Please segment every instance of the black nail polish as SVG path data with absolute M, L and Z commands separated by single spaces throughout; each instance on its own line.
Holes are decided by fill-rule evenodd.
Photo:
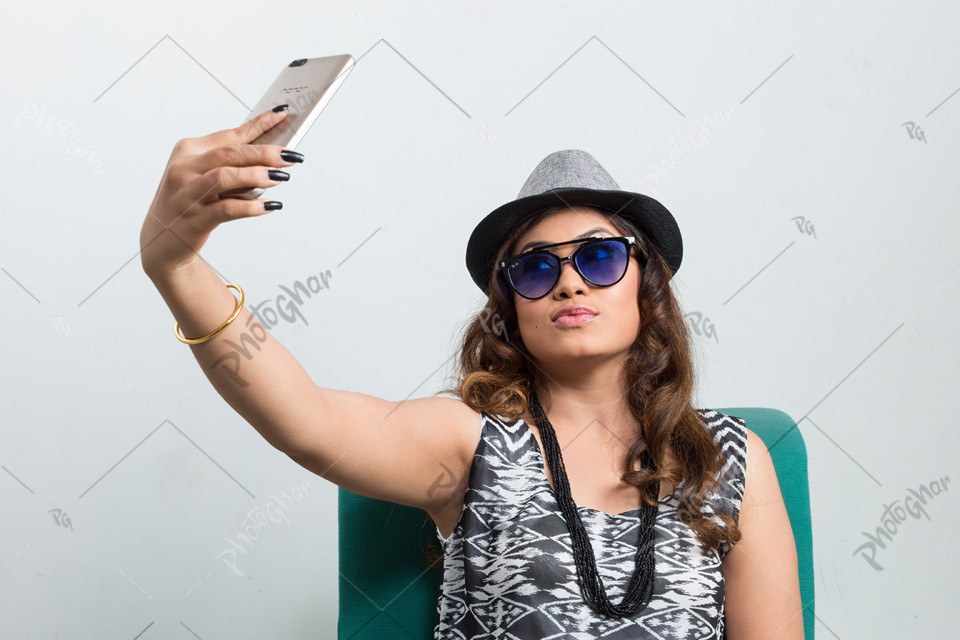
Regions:
M 293 162 L 302 163 L 304 159 L 303 154 L 294 151 L 288 150 L 282 150 L 280 153 L 281 158 L 285 161 L 289 162 Z
M 287 104 L 283 104 L 277 106 L 272 109 L 272 111 L 277 112 L 287 109 L 290 106 Z
M 281 209 L 283 205 L 281 201 L 265 201 L 264 206 L 265 210 L 269 211 Z
M 284 171 L 276 170 L 270 169 L 272 170 L 268 170 L 268 176 L 271 180 L 276 181 L 286 181 L 290 179 L 290 174 Z

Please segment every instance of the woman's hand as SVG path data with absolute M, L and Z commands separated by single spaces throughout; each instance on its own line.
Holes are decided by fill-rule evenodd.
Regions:
M 267 210 L 269 200 L 220 197 L 222 193 L 239 189 L 259 187 L 269 188 L 289 179 L 289 174 L 272 168 L 289 166 L 294 162 L 302 161 L 302 155 L 287 151 L 282 158 L 283 146 L 251 143 L 286 117 L 287 110 L 276 111 L 268 110 L 236 128 L 221 130 L 201 137 L 180 139 L 175 145 L 141 229 L 140 239 L 141 261 L 144 271 L 149 274 L 175 271 L 199 258 L 199 252 L 212 231 L 222 222 L 261 215 L 282 206 L 278 201 Z

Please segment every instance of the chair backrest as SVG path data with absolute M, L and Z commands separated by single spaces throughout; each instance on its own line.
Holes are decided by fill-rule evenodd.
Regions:
M 338 640 L 387 640 L 432 639 L 441 578 L 440 569 L 426 565 L 426 545 L 436 538 L 435 526 L 423 510 L 362 496 L 340 488 L 338 503 L 339 531 L 339 601 Z M 796 544 L 806 640 L 814 639 L 814 595 L 812 541 L 806 451 L 800 430 L 790 416 L 776 409 L 748 407 L 717 408 L 716 411 L 745 419 L 747 426 L 761 438 L 770 452 L 791 523 Z

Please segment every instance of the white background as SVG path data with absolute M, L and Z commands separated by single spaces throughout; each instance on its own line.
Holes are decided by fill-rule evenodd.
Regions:
M 766 406 L 781 409 L 798 421 L 809 451 L 818 637 L 944 637 L 957 593 L 957 489 L 928 501 L 927 516 L 902 522 L 875 570 L 855 551 L 880 524 L 885 505 L 956 471 L 960 290 L 958 189 L 960 54 L 955 3 L 744 2 L 726 6 L 703 3 L 329 3 L 16 3 L 7 10 L 0 120 L 5 142 L 0 263 L 3 399 L 0 441 L 0 636 L 32 638 L 332 638 L 337 620 L 336 486 L 306 471 L 271 446 L 219 397 L 173 330 L 174 319 L 139 265 L 139 229 L 175 141 L 238 125 L 284 65 L 294 58 L 353 53 L 358 64 L 299 148 L 307 161 L 290 169 L 292 180 L 267 193 L 284 201 L 283 211 L 221 226 L 202 253 L 220 275 L 245 287 L 248 304 L 273 303 L 283 288 L 330 269 L 331 286 L 303 303 L 300 318 L 270 328 L 321 386 L 360 391 L 393 400 L 429 395 L 445 385 L 461 328 L 484 300 L 463 266 L 466 238 L 483 215 L 514 196 L 542 157 L 564 147 L 588 150 L 625 189 L 656 196 L 675 214 L 684 236 L 684 260 L 674 285 L 698 337 L 698 407 Z M 219 555 L 239 533 L 246 515 L 299 486 L 307 492 L 287 504 L 285 523 L 266 525 L 232 571 Z

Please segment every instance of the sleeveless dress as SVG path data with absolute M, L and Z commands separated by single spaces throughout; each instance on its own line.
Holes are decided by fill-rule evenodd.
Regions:
M 481 431 L 466 490 L 460 519 L 447 539 L 436 529 L 444 554 L 444 567 L 436 613 L 435 640 L 531 639 L 724 639 L 724 583 L 721 560 L 730 547 L 704 552 L 692 530 L 677 518 L 677 497 L 659 508 L 655 524 L 655 583 L 650 603 L 631 617 L 611 619 L 590 609 L 580 591 L 571 538 L 555 494 L 544 472 L 545 460 L 530 428 L 522 418 L 511 422 L 481 411 Z M 597 570 L 611 602 L 620 603 L 635 566 L 640 508 L 615 515 L 578 505 L 597 563 Z M 696 411 L 726 456 L 722 482 L 708 498 L 703 510 L 709 514 L 726 513 L 737 521 L 744 488 L 747 441 L 744 420 L 703 408 Z

